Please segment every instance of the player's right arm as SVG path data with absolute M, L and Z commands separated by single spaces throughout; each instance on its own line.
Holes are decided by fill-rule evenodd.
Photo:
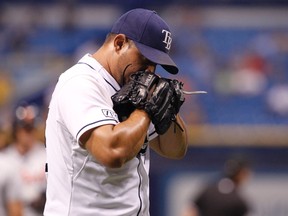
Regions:
M 150 123 L 150 119 L 145 111 L 141 110 L 135 110 L 129 117 L 128 119 L 116 125 L 111 125 L 111 124 L 98 127 L 90 130 L 85 133 L 80 137 L 80 141 L 83 147 L 89 151 L 96 159 L 97 161 L 101 163 L 105 166 L 113 168 L 121 167 L 125 163 L 130 160 L 138 154 L 145 140 L 148 128 Z
M 135 110 L 125 121 L 118 123 L 116 115 L 105 115 L 102 110 L 107 110 L 113 112 L 112 107 L 112 101 L 107 99 L 114 90 L 109 91 L 108 87 L 102 85 L 102 78 L 96 78 L 90 75 L 73 75 L 64 73 L 57 90 L 59 91 L 54 98 L 56 109 L 59 113 L 56 115 L 61 126 L 63 125 L 78 142 L 85 149 L 94 157 L 96 161 L 107 167 L 115 168 L 120 167 L 125 163 L 135 157 L 141 149 L 146 137 L 148 128 L 150 124 L 150 119 L 147 113 L 142 110 Z M 83 66 L 76 65 L 83 68 Z M 94 127 L 90 125 L 95 125 Z

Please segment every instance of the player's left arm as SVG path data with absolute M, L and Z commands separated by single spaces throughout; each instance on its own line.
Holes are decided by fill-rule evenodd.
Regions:
M 188 145 L 187 134 L 187 130 L 184 122 L 180 116 L 179 113 L 176 118 L 179 125 L 176 125 L 176 123 L 172 123 L 167 131 L 162 135 L 157 136 L 157 137 L 150 141 L 150 147 L 161 156 L 173 159 L 180 159 L 184 157 L 186 153 Z
M 183 83 L 175 79 L 173 80 L 159 77 L 159 76 L 147 71 L 139 71 L 133 75 L 129 83 L 124 86 L 115 94 L 111 98 L 113 102 L 113 108 L 118 115 L 122 120 L 121 116 L 129 116 L 130 111 L 129 106 L 133 109 L 143 109 L 148 115 L 155 127 L 156 132 L 159 136 L 157 138 L 150 142 L 151 148 L 155 150 L 159 154 L 165 157 L 179 159 L 185 155 L 187 148 L 187 134 L 185 124 L 178 114 L 181 107 L 185 100 L 183 88 Z M 128 110 L 128 114 L 124 112 Z
M 12 202 L 8 202 L 6 207 L 7 209 L 7 216 L 22 216 L 23 212 L 22 209 L 23 211 L 23 207 L 21 202 L 19 201 L 10 201 Z

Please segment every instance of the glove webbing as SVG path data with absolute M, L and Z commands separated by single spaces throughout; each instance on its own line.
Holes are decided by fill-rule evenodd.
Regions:
M 137 85 L 136 84 L 146 87 L 148 87 L 148 86 L 141 82 L 134 78 L 136 77 L 132 76 L 134 75 L 130 76 L 130 78 L 134 83 L 133 87 Z M 152 93 L 147 90 L 149 89 L 145 88 L 146 94 L 147 92 L 148 97 L 151 96 Z

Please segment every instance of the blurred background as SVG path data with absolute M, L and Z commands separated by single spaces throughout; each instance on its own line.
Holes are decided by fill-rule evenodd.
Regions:
M 254 173 L 243 187 L 243 192 L 253 207 L 252 216 L 288 216 L 288 210 L 288 75 L 288 0 L 160 0 L 156 1 L 148 0 L 105 0 L 61 0 L 0 0 L 0 120 L 1 130 L 8 133 L 11 127 L 13 112 L 19 102 L 24 101 L 35 104 L 40 110 L 42 123 L 39 127 L 39 138 L 44 141 L 43 131 L 47 108 L 51 93 L 59 75 L 75 63 L 86 53 L 93 53 L 102 43 L 113 22 L 125 11 L 133 8 L 140 7 L 156 10 L 170 25 L 173 37 L 171 54 L 181 70 L 176 78 L 183 81 L 185 90 L 205 90 L 208 94 L 187 96 L 181 112 L 188 126 L 189 132 L 189 148 L 186 156 L 183 160 L 175 161 L 164 159 L 152 153 L 151 157 L 151 216 L 178 216 L 204 183 L 218 175 L 224 162 L 229 158 L 240 155 L 248 159 Z M 156 72 L 164 76 L 170 76 L 159 67 Z

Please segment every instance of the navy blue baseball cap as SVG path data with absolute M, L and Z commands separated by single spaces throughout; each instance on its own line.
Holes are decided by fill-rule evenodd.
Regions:
M 121 34 L 125 34 L 127 38 L 132 39 L 141 54 L 151 61 L 162 66 L 165 70 L 172 74 L 178 74 L 178 68 L 174 62 L 169 55 L 170 50 L 172 41 L 171 32 L 166 22 L 154 11 L 149 10 L 140 8 L 136 8 L 129 11 L 122 15 L 114 24 L 111 29 L 111 33 Z

